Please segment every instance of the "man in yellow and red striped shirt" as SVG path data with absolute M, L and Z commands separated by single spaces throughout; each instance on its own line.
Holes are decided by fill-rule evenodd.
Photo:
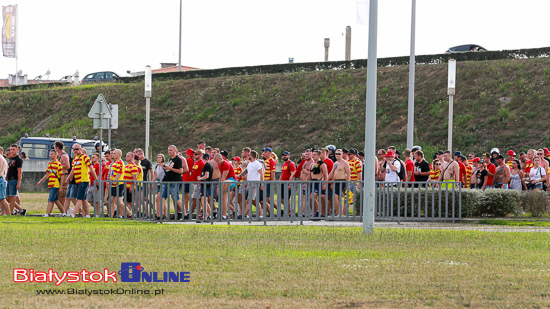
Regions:
M 264 177 L 264 181 L 276 181 L 275 176 L 276 164 L 275 160 L 271 156 L 273 150 L 269 147 L 265 147 L 262 153 L 262 157 L 264 160 L 265 168 Z M 266 192 L 266 203 L 267 215 L 269 216 L 270 207 L 269 206 L 270 202 L 270 198 L 272 190 L 274 189 L 272 184 L 266 184 L 261 186 L 260 187 L 260 198 L 259 196 L 260 205 L 263 209 L 263 201 L 264 189 Z M 277 207 L 276 203 L 273 203 L 275 210 Z
M 37 187 L 48 178 L 48 183 L 49 193 L 47 209 L 46 213 L 43 217 L 49 217 L 53 209 L 54 203 L 63 214 L 64 210 L 63 206 L 59 200 L 58 195 L 61 181 L 61 177 L 63 174 L 63 167 L 57 159 L 57 153 L 55 149 L 50 151 L 49 156 L 51 161 L 49 163 L 46 170 L 46 174 L 36 185 Z
M 118 207 L 118 212 L 119 216 L 122 216 L 124 208 L 124 204 L 120 203 L 120 198 L 124 193 L 124 182 L 118 180 L 122 178 L 123 173 L 124 169 L 124 162 L 121 160 L 122 152 L 120 149 L 114 149 L 111 153 L 112 162 L 110 166 L 109 173 L 109 178 L 112 182 L 111 187 L 111 217 L 113 217 L 115 212 Z
M 70 216 L 74 218 L 76 213 L 79 211 L 81 206 L 85 202 L 87 207 L 87 193 L 89 185 L 90 180 L 89 173 L 92 173 L 93 177 L 97 179 L 98 177 L 93 168 L 89 168 L 93 166 L 90 159 L 84 152 L 80 144 L 76 143 L 72 147 L 73 153 L 75 154 L 75 158 L 73 160 L 73 167 L 66 181 L 70 180 L 74 176 L 76 187 L 77 196 L 76 198 L 77 200 L 74 211 Z M 89 218 L 89 215 L 85 216 Z
M 127 208 L 131 209 L 131 205 L 133 200 L 133 191 L 136 186 L 136 182 L 128 182 L 131 181 L 137 181 L 138 176 L 139 174 L 139 170 L 138 166 L 134 162 L 134 156 L 135 156 L 133 152 L 128 152 L 126 155 L 126 159 L 127 163 L 124 167 L 123 174 L 123 180 L 127 181 L 126 184 L 126 202 Z M 131 211 L 129 215 L 131 216 Z
M 464 164 L 466 171 L 466 175 L 465 180 L 463 177 L 463 188 L 470 188 L 470 181 L 472 173 L 472 164 L 471 166 L 466 158 L 467 157 L 461 156 L 460 161 Z

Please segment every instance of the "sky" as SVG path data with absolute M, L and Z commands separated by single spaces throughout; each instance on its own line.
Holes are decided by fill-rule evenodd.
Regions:
M 0 0 L 2 6 L 17 4 L 19 11 L 17 68 L 32 79 L 51 70 L 50 80 L 57 80 L 66 75 L 73 75 L 78 69 L 81 80 L 86 74 L 99 71 L 113 71 L 122 76 L 128 76 L 127 71 L 143 71 L 147 64 L 159 69 L 162 62 L 178 63 L 179 17 L 180 0 L 149 1 L 145 0 L 78 1 L 70 0 Z M 203 69 L 287 63 L 290 56 L 297 62 L 324 61 L 324 38 L 330 38 L 329 60 L 345 60 L 345 26 L 352 27 L 351 59 L 366 59 L 368 52 L 368 26 L 357 24 L 356 0 L 283 0 L 273 1 L 251 0 L 228 0 L 188 1 L 182 3 L 182 65 Z M 449 47 L 464 44 L 478 44 L 489 50 L 495 50 L 544 47 L 550 46 L 550 37 L 541 34 L 548 28 L 546 15 L 550 12 L 550 0 L 513 1 L 505 0 L 464 0 L 460 1 L 438 0 L 416 0 L 416 55 L 444 53 Z M 378 25 L 378 57 L 408 56 L 410 52 L 411 20 L 411 0 L 379 0 Z M 16 72 L 16 59 L 0 57 L 0 80 Z

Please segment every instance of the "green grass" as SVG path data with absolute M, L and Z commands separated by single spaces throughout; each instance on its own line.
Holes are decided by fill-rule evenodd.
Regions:
M 540 233 L 494 233 L 470 231 L 449 231 L 402 229 L 377 229 L 374 235 L 365 235 L 357 228 L 321 227 L 269 227 L 210 225 L 168 225 L 103 219 L 75 220 L 51 218 L 10 217 L 0 219 L 3 231 L 0 252 L 4 261 L 0 266 L 0 296 L 4 307 L 113 307 L 181 307 L 223 306 L 228 307 L 423 307 L 446 308 L 471 307 L 549 307 L 548 283 L 550 278 L 550 237 Z M 52 288 L 52 283 L 12 283 L 12 268 L 20 267 L 46 271 L 51 268 L 57 271 L 104 270 L 119 271 L 121 262 L 139 262 L 148 271 L 191 271 L 191 283 L 105 283 L 93 285 L 94 288 L 116 288 L 165 289 L 165 295 L 156 297 L 130 296 L 37 296 L 34 290 Z M 92 288 L 92 284 L 66 283 L 62 288 Z
M 514 226 L 550 226 L 550 221 L 535 221 L 531 220 L 527 221 L 513 220 L 500 220 L 484 219 L 479 222 L 479 224 L 495 225 Z

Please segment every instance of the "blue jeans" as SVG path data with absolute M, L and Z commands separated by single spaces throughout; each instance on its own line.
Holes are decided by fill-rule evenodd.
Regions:
M 179 200 L 179 195 L 178 184 L 174 184 L 163 184 L 162 194 L 162 198 L 165 199 L 167 199 L 169 193 L 172 197 L 173 201 L 176 202 Z M 171 192 L 168 193 L 168 190 L 169 191 Z
M 8 180 L 7 185 L 6 196 L 10 197 L 11 196 L 17 196 L 17 180 Z
M 59 200 L 58 197 L 59 188 L 55 188 L 53 187 L 49 189 L 49 193 L 48 202 L 54 202 L 58 200 Z
M 6 189 L 7 183 L 3 176 L 1 179 L 0 177 L 0 201 L 5 199 L 6 197 Z

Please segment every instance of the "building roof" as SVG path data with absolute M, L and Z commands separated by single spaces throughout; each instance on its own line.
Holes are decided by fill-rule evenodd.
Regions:
M 152 72 L 153 74 L 158 73 L 159 73 L 178 72 L 178 66 L 176 65 L 174 66 L 173 66 L 157 69 L 153 69 Z M 196 68 L 185 66 L 181 66 L 181 70 L 182 72 L 185 71 L 198 70 L 198 68 Z

